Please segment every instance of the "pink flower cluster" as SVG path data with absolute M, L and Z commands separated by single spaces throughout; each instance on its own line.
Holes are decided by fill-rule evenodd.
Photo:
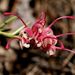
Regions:
M 29 48 L 32 44 L 33 43 L 33 45 L 34 45 L 38 48 L 43 50 L 44 51 L 49 55 L 54 55 L 57 49 L 58 50 L 65 50 L 75 53 L 75 52 L 64 47 L 64 46 L 61 40 L 58 39 L 59 37 L 67 35 L 71 35 L 75 34 L 75 33 L 67 33 L 58 35 L 54 35 L 53 30 L 51 28 L 58 20 L 66 18 L 73 19 L 75 18 L 74 16 L 64 16 L 60 17 L 55 20 L 47 27 L 45 26 L 46 22 L 46 16 L 44 12 L 41 13 L 40 17 L 39 17 L 31 28 L 27 26 L 23 20 L 18 16 L 14 14 L 8 12 L 4 14 L 7 15 L 14 15 L 18 17 L 23 23 L 25 26 L 23 29 L 23 30 L 20 31 L 19 35 L 21 39 L 20 42 L 20 46 L 23 47 Z M 60 47 L 57 47 L 56 44 L 59 43 L 60 45 Z M 33 40 L 34 42 L 31 41 Z

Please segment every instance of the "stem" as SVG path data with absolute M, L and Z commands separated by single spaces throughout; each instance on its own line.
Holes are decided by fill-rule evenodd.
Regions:
M 0 31 L 0 35 L 3 35 L 10 38 L 15 38 L 20 40 L 22 39 L 18 36 L 11 34 L 13 33 L 8 33 Z
M 16 19 L 18 18 L 14 16 L 15 17 L 11 17 L 0 25 L 0 28 L 2 28 L 7 24 Z
M 25 26 L 22 26 L 11 34 L 15 35 L 18 34 L 24 27 L 25 29 Z
M 15 39 L 22 40 L 20 36 L 12 35 L 11 33 L 7 33 L 3 32 L 0 31 L 0 35 L 3 35 L 9 38 Z
M 8 33 L 0 31 L 0 35 L 3 35 L 11 38 L 15 36 L 11 34 L 13 33 Z
M 16 38 L 20 40 L 21 40 L 21 37 L 20 36 L 16 36 L 16 34 L 17 34 L 25 27 L 23 26 L 21 27 L 15 31 L 11 33 L 8 32 L 8 33 L 0 31 L 0 35 L 3 35 L 10 38 Z
M 21 27 L 12 33 L 12 35 L 15 35 L 19 33 L 24 27 L 25 26 L 21 26 Z

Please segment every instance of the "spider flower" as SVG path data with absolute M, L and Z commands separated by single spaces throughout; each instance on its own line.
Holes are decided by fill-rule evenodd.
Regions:
M 28 48 L 33 45 L 40 49 L 41 49 L 47 53 L 49 55 L 54 55 L 57 49 L 58 50 L 65 50 L 69 51 L 73 53 L 75 53 L 75 52 L 71 50 L 64 47 L 64 45 L 61 40 L 57 39 L 60 37 L 67 35 L 71 35 L 75 34 L 75 33 L 67 33 L 58 35 L 54 35 L 53 30 L 51 28 L 58 20 L 67 18 L 70 19 L 74 19 L 75 17 L 75 16 L 63 16 L 56 19 L 47 27 L 45 26 L 46 22 L 46 16 L 44 12 L 41 13 L 41 14 L 31 28 L 27 26 L 23 20 L 17 15 L 12 13 L 7 12 L 7 13 L 4 14 L 7 15 L 12 15 L 16 16 L 21 20 L 24 25 L 24 28 L 20 31 L 19 36 L 21 37 L 20 44 L 20 45 L 23 49 L 23 47 Z M 56 44 L 59 43 L 60 45 L 60 47 L 57 47 Z

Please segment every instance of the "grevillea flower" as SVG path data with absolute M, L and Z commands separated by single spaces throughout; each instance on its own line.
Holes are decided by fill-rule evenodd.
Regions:
M 51 28 L 58 20 L 66 18 L 70 19 L 74 19 L 75 17 L 75 16 L 63 16 L 56 19 L 47 27 L 45 26 L 46 20 L 46 16 L 44 12 L 42 12 L 40 16 L 36 21 L 31 28 L 26 25 L 25 23 L 18 15 L 7 12 L 6 11 L 5 15 L 15 15 L 16 16 L 21 20 L 25 27 L 20 31 L 19 36 L 21 37 L 20 40 L 21 38 L 20 43 L 21 47 L 25 47 L 28 48 L 33 45 L 40 49 L 41 49 L 47 53 L 49 55 L 54 55 L 57 49 L 58 50 L 65 50 L 75 53 L 75 52 L 69 49 L 65 48 L 62 42 L 63 41 L 61 41 L 57 38 L 67 35 L 71 35 L 75 34 L 75 33 L 67 33 L 58 35 L 54 35 L 53 30 Z M 57 47 L 56 44 L 59 43 L 60 45 L 60 47 Z

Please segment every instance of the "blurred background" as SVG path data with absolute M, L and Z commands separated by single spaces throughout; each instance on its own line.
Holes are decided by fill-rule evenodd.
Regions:
M 23 48 L 23 51 L 19 46 L 19 42 L 17 40 L 13 40 L 11 43 L 10 48 L 11 49 L 7 50 L 3 47 L 6 45 L 8 39 L 4 36 L 0 35 L 0 43 L 1 41 L 0 50 L 0 75 L 75 75 L 75 54 L 65 51 L 57 51 L 55 56 L 49 56 L 41 51 L 36 49 L 30 48 L 29 49 Z M 3 12 L 10 12 L 18 14 L 24 20 L 28 26 L 32 26 L 35 22 L 37 17 L 39 16 L 42 9 L 46 12 L 46 24 L 47 26 L 58 17 L 66 15 L 67 16 L 75 16 L 75 0 L 0 0 L 0 28 L 2 24 L 2 22 L 5 22 L 9 17 L 2 16 Z M 59 21 L 52 27 L 52 29 L 55 35 L 63 33 L 71 32 L 75 32 L 75 20 L 64 19 Z M 73 36 L 65 36 L 60 38 L 58 38 L 62 40 L 66 48 L 73 50 L 75 49 L 75 35 L 71 35 Z M 14 31 L 21 26 L 23 25 L 21 23 L 18 19 L 14 21 L 5 25 L 6 26 L 2 26 L 3 31 L 10 32 L 8 31 L 12 32 Z

